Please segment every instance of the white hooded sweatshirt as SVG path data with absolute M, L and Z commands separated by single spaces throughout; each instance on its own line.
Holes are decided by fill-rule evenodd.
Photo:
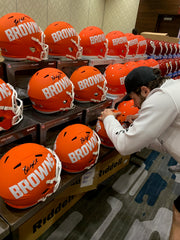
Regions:
M 113 115 L 110 115 L 105 118 L 103 122 L 107 133 L 109 137 L 113 143 L 117 151 L 122 155 L 128 155 L 138 151 L 145 147 L 156 150 L 156 151 L 169 153 L 174 159 L 180 163 L 180 79 L 175 80 L 169 79 L 159 88 L 153 89 L 149 94 L 143 103 L 140 110 L 139 109 L 138 117 L 128 129 L 124 129 L 121 125 L 115 118 Z

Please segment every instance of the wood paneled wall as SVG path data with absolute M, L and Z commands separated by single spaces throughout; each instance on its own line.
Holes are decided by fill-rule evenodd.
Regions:
M 155 32 L 157 23 L 158 17 L 159 14 L 170 15 L 179 15 L 180 13 L 180 0 L 140 0 L 139 5 L 139 7 L 136 22 L 135 27 L 138 31 L 140 33 L 144 31 L 146 31 Z

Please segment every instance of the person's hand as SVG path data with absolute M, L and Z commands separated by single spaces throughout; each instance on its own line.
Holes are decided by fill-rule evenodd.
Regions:
M 102 114 L 97 118 L 102 121 L 109 115 L 113 115 L 116 119 L 117 116 L 121 114 L 121 112 L 114 112 L 115 109 L 112 109 L 108 108 L 106 109 L 100 113 Z
M 130 123 L 130 124 L 134 122 L 133 121 L 139 116 L 136 114 L 134 115 L 129 115 L 126 117 L 126 121 Z

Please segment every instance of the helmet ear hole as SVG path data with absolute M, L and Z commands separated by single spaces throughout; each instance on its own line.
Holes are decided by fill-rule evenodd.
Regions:
M 29 48 L 32 53 L 35 53 L 36 49 L 35 47 L 31 47 Z
M 2 122 L 5 118 L 1 116 L 0 118 L 0 122 Z

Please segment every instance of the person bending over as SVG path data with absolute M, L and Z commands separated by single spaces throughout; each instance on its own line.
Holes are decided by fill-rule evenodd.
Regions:
M 116 118 L 118 113 L 113 112 L 113 109 L 105 109 L 98 118 L 98 119 L 103 121 L 107 133 L 117 151 L 123 155 L 128 155 L 139 151 L 145 147 L 164 153 L 170 154 L 176 161 L 180 163 L 180 79 L 174 80 L 170 78 L 162 77 L 160 69 L 143 66 L 134 69 L 125 77 L 125 85 L 127 93 L 126 100 L 130 98 L 134 100 L 134 105 L 140 109 L 135 118 L 130 116 L 126 119 L 131 123 L 128 129 L 124 129 Z M 180 196 L 174 201 L 173 212 L 173 220 L 170 235 L 170 240 L 180 239 Z

